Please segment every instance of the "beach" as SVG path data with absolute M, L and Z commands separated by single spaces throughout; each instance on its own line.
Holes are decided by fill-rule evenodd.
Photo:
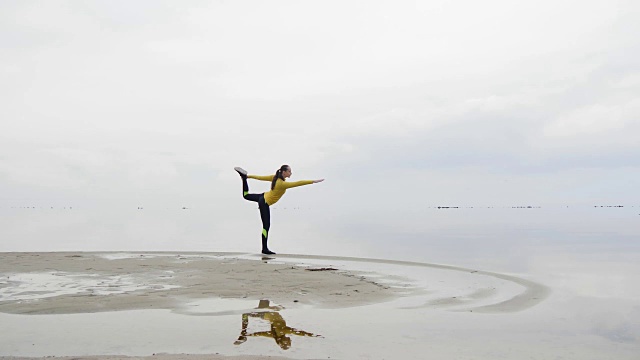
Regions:
M 171 353 L 135 349 L 135 342 L 110 354 L 105 346 L 83 347 L 84 353 L 69 353 L 70 339 L 57 340 L 63 344 L 51 346 L 56 340 L 55 332 L 73 332 L 73 318 L 85 317 L 88 322 L 81 322 L 87 329 L 108 319 L 113 327 L 142 316 L 136 323 L 145 324 L 144 317 L 153 315 L 210 318 L 245 318 L 253 317 L 264 323 L 266 318 L 278 326 L 295 335 L 298 329 L 287 326 L 283 316 L 293 312 L 301 314 L 320 310 L 335 311 L 385 304 L 400 299 L 413 299 L 413 307 L 452 308 L 461 311 L 511 312 L 534 306 L 546 297 L 546 287 L 521 279 L 474 270 L 438 265 L 366 259 L 293 255 L 268 256 L 226 253 L 107 252 L 101 253 L 66 252 L 42 253 L 0 253 L 0 313 L 5 325 L 14 321 L 16 333 L 31 331 L 28 319 L 49 319 L 54 321 L 41 326 L 37 338 L 15 336 L 16 343 L 5 338 L 3 348 L 14 348 L 15 352 L 39 356 L 6 356 L 1 359 L 21 359 L 45 357 L 107 359 L 125 358 L 158 359 L 197 359 L 208 358 L 281 359 L 272 350 L 266 355 L 249 354 L 187 353 Z M 403 269 L 418 267 L 431 273 L 443 282 L 436 291 L 416 283 L 410 274 L 393 274 L 392 267 Z M 119 342 L 118 335 L 108 331 L 92 336 L 93 341 Z M 236 323 L 237 328 L 228 333 L 247 333 L 246 325 Z M 302 331 L 309 338 L 325 336 Z M 282 353 L 290 348 L 276 341 Z M 467 287 L 473 280 L 477 288 Z M 369 269 L 363 272 L 352 269 Z M 350 321 L 345 318 L 345 327 Z
M 274 258 L 265 257 L 255 260 L 242 259 L 224 254 L 207 254 L 119 253 L 92 254 L 72 253 L 3 253 L 1 257 L 0 273 L 4 274 L 0 312 L 15 314 L 65 314 L 150 309 L 166 309 L 179 311 L 179 305 L 187 299 L 194 300 L 212 298 L 258 300 L 267 298 L 283 306 L 313 305 L 319 307 L 347 307 L 385 301 L 393 297 L 397 290 L 370 280 L 359 274 L 335 269 L 282 263 L 276 263 Z

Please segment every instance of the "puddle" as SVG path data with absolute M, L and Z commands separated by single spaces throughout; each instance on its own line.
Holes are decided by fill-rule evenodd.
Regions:
M 310 338 L 323 338 L 320 334 L 308 331 L 307 327 L 314 328 L 301 316 L 308 308 L 288 311 L 282 306 L 265 300 L 215 299 L 186 302 L 176 311 L 163 310 L 121 311 L 105 313 L 95 313 L 27 316 L 0 313 L 1 326 L 14 329 L 0 340 L 1 350 L 0 355 L 23 356 L 71 356 L 81 354 L 101 354 L 143 356 L 158 353 L 220 353 L 277 354 L 285 350 L 303 351 Z
M 166 290 L 180 287 L 181 286 L 156 283 L 150 283 L 144 279 L 129 275 L 121 275 L 107 276 L 99 274 L 56 272 L 43 273 L 20 273 L 5 275 L 0 281 L 0 301 L 29 301 L 65 295 L 87 294 L 96 295 L 108 295 L 129 293 L 134 291 L 155 290 Z M 172 271 L 168 271 L 163 275 L 157 275 L 161 278 L 171 278 Z

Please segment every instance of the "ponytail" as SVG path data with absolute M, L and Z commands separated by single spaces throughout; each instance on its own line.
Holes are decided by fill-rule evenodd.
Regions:
M 282 174 L 282 172 L 287 170 L 290 167 L 287 165 L 282 165 L 276 172 L 276 173 L 273 178 L 271 185 L 271 189 L 272 191 L 275 187 L 278 178 L 284 181 L 286 180 Z

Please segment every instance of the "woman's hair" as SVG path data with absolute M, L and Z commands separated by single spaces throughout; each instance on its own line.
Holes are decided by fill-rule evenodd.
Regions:
M 284 181 L 285 179 L 282 174 L 282 172 L 288 170 L 290 166 L 286 165 L 282 165 L 276 172 L 276 173 L 273 178 L 271 185 L 271 190 L 273 190 L 277 181 L 278 178 Z

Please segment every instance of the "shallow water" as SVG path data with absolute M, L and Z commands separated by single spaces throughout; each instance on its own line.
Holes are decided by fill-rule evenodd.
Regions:
M 346 309 L 291 308 L 277 311 L 287 325 L 322 337 L 291 336 L 291 347 L 284 351 L 273 338 L 253 337 L 236 346 L 242 323 L 242 314 L 255 311 L 259 304 L 214 299 L 196 304 L 185 304 L 183 311 L 146 310 L 113 313 L 35 316 L 0 314 L 0 355 L 83 355 L 103 353 L 141 355 L 163 352 L 282 355 L 297 358 L 397 358 L 400 351 L 404 358 L 440 357 L 462 359 L 560 358 L 569 359 L 638 359 L 640 351 L 640 287 L 635 278 L 640 271 L 640 206 L 626 206 L 622 208 L 586 206 L 579 207 L 426 209 L 393 215 L 375 211 L 353 217 L 294 209 L 273 209 L 271 248 L 279 252 L 330 256 L 334 258 L 276 257 L 274 261 L 321 264 L 386 274 L 391 282 L 421 286 L 428 291 L 423 297 L 400 298 L 391 302 Z M 245 218 L 217 223 L 211 209 L 93 209 L 35 208 L 2 208 L 0 251 L 236 251 L 256 259 L 258 219 Z M 440 287 L 432 272 L 411 264 L 342 259 L 338 256 L 438 264 L 518 278 L 541 284 L 549 290 L 541 302 L 506 312 L 471 312 L 468 305 L 476 307 L 511 299 L 525 289 L 520 284 L 494 277 L 499 292 L 492 292 L 483 287 L 473 287 L 474 277 L 462 277 L 459 283 Z M 250 318 L 248 332 L 268 331 L 270 323 L 262 318 Z M 63 331 L 53 331 L 63 324 Z

